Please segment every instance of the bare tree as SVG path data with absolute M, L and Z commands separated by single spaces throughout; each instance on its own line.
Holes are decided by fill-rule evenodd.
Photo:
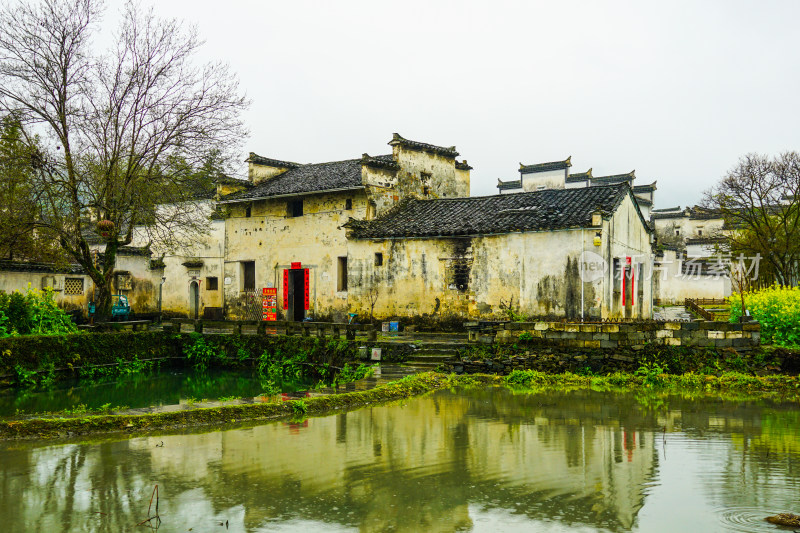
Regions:
M 772 274 L 778 283 L 792 285 L 800 281 L 800 155 L 796 152 L 786 152 L 775 158 L 749 153 L 714 187 L 705 194 L 705 206 L 720 211 L 730 232 L 728 236 L 731 251 L 753 255 L 760 254 L 769 267 L 763 270 Z
M 223 63 L 196 65 L 192 61 L 201 43 L 194 28 L 185 28 L 177 21 L 159 19 L 133 2 L 126 3 L 112 50 L 98 53 L 95 41 L 103 8 L 101 0 L 42 0 L 38 2 L 19 1 L 0 10 L 0 107 L 20 118 L 23 124 L 42 133 L 43 146 L 34 157 L 38 195 L 36 225 L 55 235 L 66 252 L 86 269 L 98 289 L 98 314 L 105 317 L 110 311 L 113 275 L 118 248 L 132 243 L 135 228 L 144 227 L 151 240 L 171 249 L 207 230 L 207 220 L 197 216 L 195 175 L 185 168 L 197 163 L 211 150 L 230 155 L 245 135 L 240 113 L 248 103 L 239 93 L 237 79 Z M 104 261 L 94 264 L 88 240 L 100 224 L 105 234 Z

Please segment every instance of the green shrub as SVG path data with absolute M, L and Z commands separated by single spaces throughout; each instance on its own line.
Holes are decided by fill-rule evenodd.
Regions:
M 761 324 L 761 333 L 763 342 L 792 348 L 800 346 L 800 288 L 775 285 L 764 289 L 744 293 L 746 307 L 754 318 Z M 729 297 L 731 311 L 730 322 L 738 322 L 741 315 L 741 295 L 734 294 Z
M 64 334 L 77 332 L 77 328 L 68 315 L 57 306 L 51 289 L 40 290 L 28 288 L 26 295 L 16 291 L 10 294 L 0 294 L 0 338 L 18 334 L 23 335 L 38 334 L 43 335 Z

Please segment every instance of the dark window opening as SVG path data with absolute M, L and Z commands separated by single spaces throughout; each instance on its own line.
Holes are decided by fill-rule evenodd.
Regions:
M 353 200 L 349 198 L 345 200 L 345 210 L 351 210 L 353 205 L 352 201 Z
M 698 232 L 698 236 L 702 236 L 703 233 L 701 229 L 699 229 Z
M 680 230 L 676 230 L 675 233 L 676 236 L 680 236 Z
M 337 291 L 341 292 L 343 291 L 347 291 L 347 257 L 338 257 L 337 283 Z
M 469 261 L 465 259 L 455 259 L 452 264 L 452 287 L 460 292 L 466 292 L 469 286 L 470 270 L 471 270 Z
M 214 291 L 218 290 L 218 278 L 216 277 L 207 277 L 206 280 L 206 289 L 210 291 Z
M 382 266 L 383 264 L 383 254 L 381 253 L 375 253 L 375 260 L 374 262 L 375 266 Z
M 245 261 L 241 262 L 242 274 L 243 286 L 243 290 L 255 290 L 255 261 Z
M 429 187 L 427 186 L 423 186 L 423 194 L 424 196 L 428 196 L 429 194 Z
M 250 218 L 252 213 L 252 207 L 251 205 L 247 205 L 245 209 L 245 217 Z
M 303 216 L 303 199 L 299 200 L 295 200 L 288 203 L 287 209 L 287 213 L 288 217 L 299 217 Z

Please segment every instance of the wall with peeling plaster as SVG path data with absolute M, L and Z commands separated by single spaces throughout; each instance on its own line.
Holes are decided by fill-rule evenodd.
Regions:
M 245 204 L 233 205 L 225 224 L 225 238 L 227 246 L 224 277 L 231 282 L 224 285 L 226 317 L 233 319 L 244 318 L 246 305 L 242 261 L 255 261 L 255 285 L 258 292 L 264 287 L 278 287 L 279 316 L 283 316 L 283 268 L 290 268 L 292 262 L 300 262 L 303 268 L 310 268 L 309 290 L 310 298 L 308 314 L 314 317 L 331 316 L 342 319 L 346 316 L 347 292 L 337 291 L 337 257 L 347 257 L 345 230 L 340 228 L 350 217 L 362 219 L 367 215 L 368 197 L 362 190 L 261 200 L 252 203 L 251 216 L 245 217 Z M 303 216 L 288 217 L 288 202 L 303 198 Z M 352 199 L 352 210 L 345 209 L 347 199 Z
M 422 239 L 350 240 L 348 246 L 350 272 L 348 302 L 351 311 L 369 316 L 372 299 L 375 298 L 374 316 L 383 318 L 424 314 L 446 316 L 456 315 L 484 319 L 501 319 L 509 317 L 504 308 L 510 307 L 517 313 L 536 317 L 547 316 L 594 319 L 606 318 L 624 313 L 621 308 L 614 308 L 609 300 L 613 295 L 610 268 L 591 281 L 582 281 L 581 260 L 583 252 L 592 252 L 602 257 L 625 256 L 637 249 L 635 264 L 649 265 L 650 253 L 640 254 L 638 249 L 649 251 L 649 235 L 637 213 L 632 200 L 627 196 L 616 212 L 596 228 L 517 233 L 463 238 L 446 237 Z M 637 297 L 632 316 L 650 317 L 652 288 L 649 282 L 642 285 L 642 298 Z M 459 268 L 467 270 L 467 283 L 460 287 L 456 275 Z M 595 247 L 595 236 L 598 231 L 607 236 Z M 376 256 L 382 253 L 382 265 L 377 265 Z

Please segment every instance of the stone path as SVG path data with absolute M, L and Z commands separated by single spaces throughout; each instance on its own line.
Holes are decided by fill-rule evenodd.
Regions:
M 691 321 L 694 317 L 682 306 L 665 306 L 663 307 L 654 307 L 654 311 L 653 316 L 654 320 L 663 321 Z

